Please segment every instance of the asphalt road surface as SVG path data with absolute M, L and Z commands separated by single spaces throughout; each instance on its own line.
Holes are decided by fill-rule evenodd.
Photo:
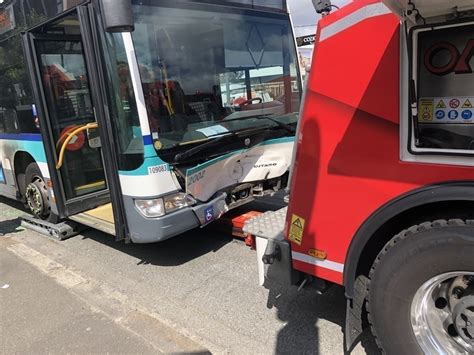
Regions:
M 62 242 L 21 228 L 19 216 L 25 213 L 17 203 L 0 198 L 0 337 L 0 352 L 27 352 L 32 346 L 39 352 L 59 353 L 96 352 L 148 353 L 193 352 L 270 354 L 277 353 L 343 354 L 343 327 L 345 311 L 345 300 L 342 287 L 334 286 L 321 296 L 310 290 L 273 286 L 269 289 L 259 287 L 255 253 L 242 242 L 212 228 L 193 231 L 158 244 L 138 245 L 115 242 L 112 237 L 94 230 L 88 230 L 77 236 Z M 369 332 L 366 332 L 352 354 L 378 354 Z M 54 344 L 64 338 L 60 330 L 51 325 L 59 322 L 70 325 L 61 328 L 64 334 L 77 331 L 76 341 L 62 340 L 61 344 Z M 59 336 L 38 338 L 37 334 L 45 327 Z M 276 205 L 259 204 L 260 209 L 272 208 Z M 54 304 L 53 311 L 43 311 L 48 304 Z M 7 278 L 12 285 L 2 290 Z M 34 323 L 24 320 L 34 317 Z

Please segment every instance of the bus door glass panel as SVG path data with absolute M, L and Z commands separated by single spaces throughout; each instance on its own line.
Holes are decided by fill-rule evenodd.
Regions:
M 68 136 L 77 129 L 91 123 L 95 123 L 95 117 L 90 92 L 89 84 L 82 43 L 80 40 L 46 40 L 42 39 L 36 41 L 36 49 L 40 67 L 42 83 L 55 144 L 55 148 L 59 159 L 59 153 Z M 101 153 L 98 148 L 91 148 L 88 143 L 86 131 L 82 131 L 74 135 L 66 147 L 63 163 L 61 169 L 61 175 L 67 199 L 70 199 L 102 190 L 106 188 L 105 176 Z

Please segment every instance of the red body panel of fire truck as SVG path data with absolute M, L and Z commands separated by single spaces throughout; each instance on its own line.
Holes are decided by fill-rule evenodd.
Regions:
M 287 218 L 287 231 L 295 221 L 302 226 L 302 236 L 291 241 L 293 267 L 298 270 L 339 284 L 343 284 L 343 272 L 352 240 L 364 223 L 384 205 L 413 190 L 443 182 L 474 180 L 474 168 L 405 162 L 400 160 L 400 20 L 379 1 L 356 1 L 319 21 L 311 72 L 308 81 L 291 187 L 291 195 Z M 311 255 L 322 251 L 325 258 L 317 258 Z
M 243 231 L 255 235 L 260 283 L 270 288 L 274 279 L 302 287 L 310 285 L 323 292 L 328 282 L 343 285 L 347 299 L 345 334 L 346 350 L 350 349 L 362 331 L 366 309 L 368 322 L 380 348 L 389 354 L 474 353 L 474 34 L 474 3 L 470 0 L 383 0 L 356 0 L 319 21 L 314 52 L 298 129 L 288 207 L 275 212 L 266 212 L 246 224 Z M 313 1 L 317 11 L 326 14 L 333 8 L 329 1 Z

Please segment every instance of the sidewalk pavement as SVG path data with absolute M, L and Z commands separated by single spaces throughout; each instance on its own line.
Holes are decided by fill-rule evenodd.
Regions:
M 129 332 L 98 311 L 94 310 L 52 279 L 42 273 L 5 248 L 5 240 L 0 240 L 0 353 L 6 354 L 21 353 L 129 353 L 138 353 L 142 354 L 159 353 L 153 346 L 136 335 Z

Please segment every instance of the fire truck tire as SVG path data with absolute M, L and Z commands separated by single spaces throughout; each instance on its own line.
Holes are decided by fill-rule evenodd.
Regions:
M 378 255 L 370 271 L 367 302 L 368 318 L 372 332 L 380 349 L 387 354 L 433 354 L 444 348 L 443 353 L 474 353 L 474 257 L 474 220 L 451 219 L 428 222 L 410 227 L 392 238 Z
M 47 187 L 41 172 L 37 164 L 35 163 L 30 163 L 25 170 L 25 181 L 26 185 L 25 190 L 25 204 L 36 217 L 55 223 L 57 220 L 57 216 L 51 212 L 51 207 L 48 194 Z

